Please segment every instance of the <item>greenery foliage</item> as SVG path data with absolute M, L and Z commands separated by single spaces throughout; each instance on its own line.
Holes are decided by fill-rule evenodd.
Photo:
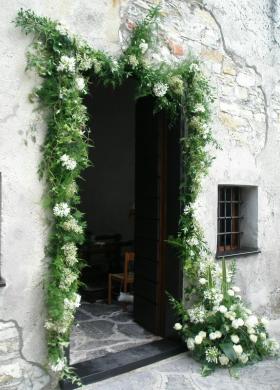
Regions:
M 155 98 L 155 111 L 165 110 L 169 114 L 170 122 L 181 116 L 185 124 L 186 134 L 181 140 L 184 176 L 181 185 L 182 214 L 180 218 L 178 237 L 169 240 L 179 248 L 187 281 L 186 295 L 189 310 L 181 303 L 171 299 L 181 319 L 175 326 L 197 358 L 205 364 L 203 373 L 208 373 L 217 365 L 230 366 L 236 364 L 245 364 L 245 356 L 242 362 L 231 340 L 232 333 L 237 334 L 248 360 L 255 360 L 275 350 L 274 341 L 268 341 L 263 322 L 249 328 L 255 331 L 247 334 L 245 324 L 250 314 L 236 295 L 230 295 L 232 269 L 228 273 L 223 265 L 222 279 L 217 266 L 212 260 L 196 219 L 194 204 L 200 188 L 201 177 L 206 173 L 211 161 L 206 146 L 214 143 L 209 126 L 210 118 L 209 105 L 213 99 L 206 79 L 201 72 L 198 61 L 192 58 L 183 61 L 177 66 L 153 61 L 151 55 L 159 45 L 153 32 L 161 16 L 157 6 L 149 12 L 146 18 L 136 24 L 126 48 L 117 59 L 99 50 L 95 50 L 68 31 L 58 22 L 36 15 L 31 10 L 19 11 L 15 23 L 27 34 L 33 34 L 33 40 L 27 55 L 27 69 L 34 69 L 41 78 L 41 83 L 30 96 L 32 101 L 37 101 L 45 116 L 47 124 L 47 132 L 42 152 L 42 161 L 39 168 L 40 177 L 45 177 L 48 187 L 43 205 L 54 215 L 47 251 L 50 258 L 50 267 L 47 296 L 48 318 L 45 326 L 48 334 L 49 365 L 52 370 L 60 373 L 61 377 L 68 377 L 72 375 L 65 358 L 64 352 L 69 343 L 69 338 L 76 308 L 79 304 L 80 297 L 77 293 L 79 286 L 79 275 L 84 262 L 78 258 L 77 245 L 82 244 L 84 237 L 83 230 L 85 226 L 82 214 L 78 211 L 79 197 L 77 182 L 83 170 L 89 165 L 88 150 L 90 143 L 87 127 L 87 112 L 82 96 L 87 93 L 89 81 L 93 77 L 105 85 L 116 87 L 129 77 L 137 79 L 137 97 L 151 95 Z M 231 319 L 242 318 L 244 323 L 235 333 Z M 227 307 L 228 318 L 221 311 L 220 306 Z M 208 338 L 214 332 L 222 337 Z M 256 335 L 258 341 L 252 341 L 252 334 Z

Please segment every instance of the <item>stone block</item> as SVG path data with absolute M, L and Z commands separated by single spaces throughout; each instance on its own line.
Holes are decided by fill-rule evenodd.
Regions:
M 203 49 L 201 52 L 201 57 L 212 62 L 220 63 L 222 62 L 224 57 L 222 53 L 221 52 L 217 50 L 207 49 Z
M 250 87 L 254 86 L 256 81 L 254 76 L 244 73 L 238 73 L 236 80 L 239 85 L 243 87 Z

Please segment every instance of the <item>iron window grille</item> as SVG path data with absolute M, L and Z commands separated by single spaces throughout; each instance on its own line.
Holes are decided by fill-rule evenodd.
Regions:
M 219 186 L 218 191 L 218 228 L 217 247 L 217 251 L 219 254 L 228 252 L 232 251 L 236 251 L 240 249 L 240 244 L 242 232 L 240 229 L 242 216 L 241 215 L 241 206 L 242 202 L 241 195 L 241 188 L 236 186 Z

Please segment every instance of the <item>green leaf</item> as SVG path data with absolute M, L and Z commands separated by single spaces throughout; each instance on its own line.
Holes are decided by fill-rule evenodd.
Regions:
M 203 364 L 201 371 L 201 375 L 205 377 L 208 376 L 215 371 L 215 368 L 210 366 L 206 364 L 204 366 Z
M 235 352 L 231 343 L 222 343 L 224 344 L 220 344 L 219 346 L 226 356 L 233 362 L 237 360 L 237 356 Z

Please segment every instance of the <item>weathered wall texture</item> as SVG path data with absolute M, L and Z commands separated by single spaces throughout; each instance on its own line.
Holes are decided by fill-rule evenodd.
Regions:
M 280 6 L 277 0 L 244 0 L 237 2 L 233 0 L 207 0 L 203 1 L 167 0 L 162 2 L 166 18 L 161 29 L 167 44 L 161 51 L 161 57 L 168 61 L 178 61 L 191 51 L 202 60 L 204 69 L 209 76 L 218 96 L 214 108 L 213 126 L 216 137 L 223 149 L 217 152 L 217 157 L 210 171 L 210 175 L 203 181 L 203 189 L 198 202 L 198 214 L 213 253 L 216 245 L 216 224 L 217 184 L 235 184 L 256 185 L 259 189 L 259 202 L 258 241 L 262 254 L 238 259 L 238 275 L 243 292 L 254 308 L 272 317 L 280 316 L 280 269 L 279 265 L 280 243 L 278 236 L 280 229 L 280 168 L 280 49 Z M 43 325 L 45 313 L 43 301 L 43 277 L 46 267 L 44 248 L 47 231 L 40 202 L 44 184 L 38 182 L 37 167 L 40 157 L 39 147 L 44 135 L 44 126 L 28 101 L 28 94 L 38 81 L 34 74 L 25 74 L 25 51 L 30 39 L 15 29 L 11 22 L 20 7 L 31 8 L 40 14 L 59 19 L 94 46 L 116 54 L 120 51 L 120 44 L 135 21 L 146 13 L 149 6 L 156 3 L 151 0 L 9 0 L 0 0 L 0 46 L 1 50 L 0 77 L 0 170 L 2 174 L 1 271 L 8 285 L 0 290 L 0 341 L 0 357 L 1 361 L 0 386 L 4 389 L 50 389 L 49 378 L 42 370 L 46 354 Z M 36 141 L 32 143 L 30 129 L 32 124 L 37 124 Z

